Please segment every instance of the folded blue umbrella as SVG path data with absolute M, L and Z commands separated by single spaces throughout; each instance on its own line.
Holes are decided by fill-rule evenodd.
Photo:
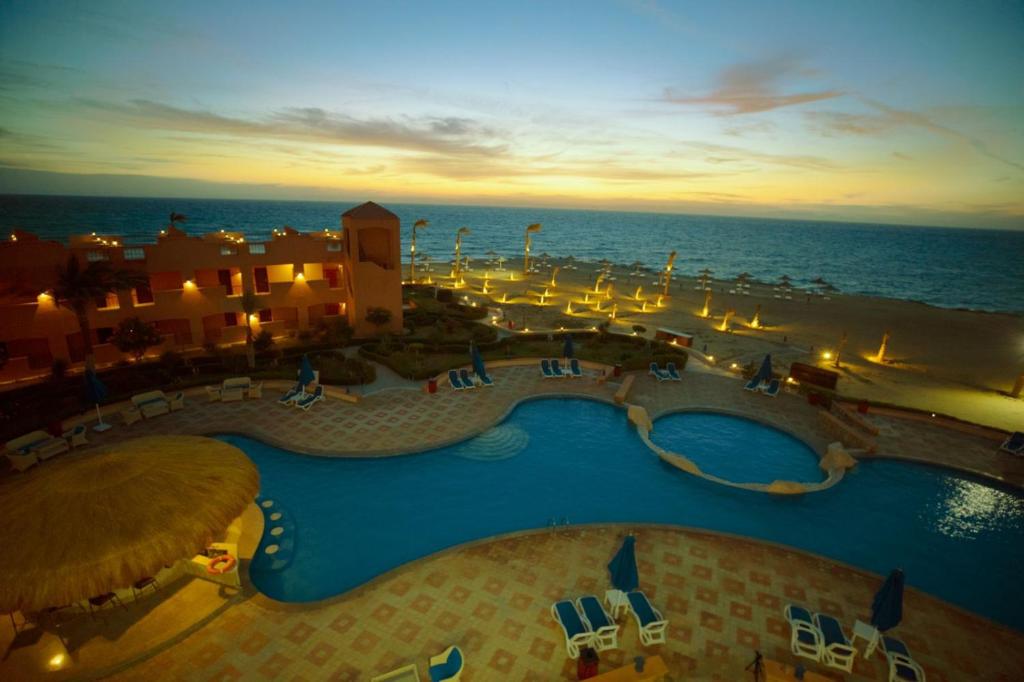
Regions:
M 899 569 L 894 569 L 889 575 L 875 596 L 872 605 L 871 623 L 880 631 L 886 631 L 898 625 L 902 618 L 902 609 L 904 585 L 904 572 Z
M 316 377 L 307 354 L 303 354 L 298 377 L 299 384 L 303 387 L 314 381 Z
M 608 565 L 611 581 L 614 588 L 627 593 L 636 589 L 639 585 L 638 570 L 635 553 L 635 536 L 629 535 L 625 539 L 621 547 Z
M 487 375 L 484 363 L 481 355 L 476 345 L 472 343 L 470 351 L 472 365 L 477 376 L 482 378 Z
M 574 357 L 574 344 L 572 336 L 570 334 L 566 334 L 565 337 L 563 351 L 563 358 L 570 359 Z

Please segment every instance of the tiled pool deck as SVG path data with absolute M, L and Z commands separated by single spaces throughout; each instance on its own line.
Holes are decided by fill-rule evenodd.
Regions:
M 627 527 L 586 527 L 485 541 L 445 552 L 398 569 L 349 594 L 313 604 L 285 605 L 247 589 L 248 596 L 200 629 L 115 676 L 121 679 L 211 679 L 362 680 L 407 663 L 417 663 L 424 677 L 427 658 L 455 642 L 467 653 L 466 680 L 575 680 L 574 663 L 566 658 L 562 636 L 547 610 L 555 599 L 602 593 L 607 585 L 606 565 Z M 849 630 L 855 618 L 865 619 L 879 578 L 819 557 L 750 540 L 682 529 L 636 526 L 642 587 L 671 622 L 668 644 L 646 650 L 639 646 L 635 624 L 627 623 L 620 637 L 621 649 L 602 653 L 605 663 L 626 664 L 637 654 L 662 654 L 674 680 L 739 680 L 755 648 L 774 658 L 793 662 L 781 607 L 790 600 L 836 615 Z M 533 368 L 494 369 L 497 387 L 457 393 L 445 388 L 435 396 L 412 390 L 390 390 L 367 396 L 358 405 L 330 399 L 305 413 L 275 404 L 276 396 L 225 405 L 191 397 L 183 411 L 109 431 L 103 440 L 157 433 L 239 432 L 313 454 L 385 454 L 436 447 L 490 427 L 526 396 L 568 393 L 610 401 L 617 387 L 586 380 L 543 380 Z M 992 623 L 910 589 L 899 633 L 932 680 L 1024 680 L 1024 634 Z M 793 432 L 819 450 L 830 440 L 821 432 L 814 409 L 794 395 L 772 399 L 742 391 L 734 379 L 687 372 L 682 383 L 667 384 L 639 375 L 629 401 L 646 406 L 653 417 L 676 409 L 718 409 L 749 416 Z M 879 418 L 881 454 L 907 453 L 954 465 L 945 453 L 954 452 L 974 469 L 984 469 L 1020 486 L 1024 473 L 1010 456 L 995 453 L 991 441 L 910 422 Z M 836 679 L 886 679 L 887 669 L 880 654 L 869 660 L 858 657 L 854 674 Z

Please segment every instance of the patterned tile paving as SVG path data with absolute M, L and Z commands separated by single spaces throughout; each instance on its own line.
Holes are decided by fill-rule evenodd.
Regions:
M 231 610 L 246 614 L 243 639 L 214 622 L 170 649 L 118 675 L 117 679 L 175 680 L 246 679 L 364 680 L 383 671 L 414 662 L 425 677 L 427 658 L 456 642 L 468 656 L 464 680 L 574 680 L 574 663 L 566 657 L 563 637 L 548 612 L 552 600 L 588 593 L 602 594 L 607 585 L 606 565 L 627 530 L 623 527 L 585 528 L 516 536 L 472 545 L 400 568 L 373 584 L 343 597 L 309 605 L 283 605 L 256 594 Z M 634 622 L 623 619 L 619 650 L 602 652 L 602 671 L 629 662 L 633 656 L 661 654 L 671 670 L 670 680 L 741 680 L 755 648 L 774 658 L 795 663 L 781 607 L 791 599 L 838 616 L 849 628 L 855 618 L 866 618 L 878 579 L 850 568 L 778 546 L 706 533 L 655 527 L 634 527 L 641 567 L 641 586 L 671 622 L 666 645 L 641 647 Z M 897 629 L 931 680 L 1024 680 L 1024 635 L 992 624 L 910 589 L 906 596 L 905 620 Z M 858 658 L 853 674 L 833 674 L 836 680 L 886 680 L 887 669 L 879 653 L 871 659 Z M 525 573 L 534 576 L 528 588 L 519 580 Z M 824 667 L 810 662 L 810 668 L 827 673 Z

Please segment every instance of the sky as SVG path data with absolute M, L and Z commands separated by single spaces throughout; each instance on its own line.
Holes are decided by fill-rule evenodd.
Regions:
M 4 0 L 0 4 L 0 193 L 27 193 L 364 200 L 640 210 L 1024 229 L 1024 1 L 692 2 L 645 1 L 513 2 L 144 2 Z

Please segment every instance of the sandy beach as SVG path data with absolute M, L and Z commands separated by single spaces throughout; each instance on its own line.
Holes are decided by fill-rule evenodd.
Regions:
M 536 273 L 523 276 L 521 257 L 506 262 L 504 271 L 483 261 L 472 262 L 470 270 L 463 270 L 459 294 L 501 310 L 518 328 L 551 329 L 601 323 L 615 306 L 614 330 L 629 332 L 634 324 L 644 326 L 648 337 L 660 326 L 694 335 L 694 349 L 713 357 L 713 366 L 727 370 L 734 363 L 758 362 L 769 351 L 779 371 L 795 360 L 841 372 L 838 389 L 844 397 L 862 398 L 944 414 L 1009 431 L 1024 428 L 1024 400 L 1008 397 L 1017 376 L 1024 371 L 1024 318 L 1015 315 L 939 308 L 921 303 L 831 292 L 824 295 L 797 288 L 788 292 L 776 283 L 749 282 L 749 286 L 737 288 L 736 279 L 713 279 L 707 284 L 711 292 L 710 316 L 700 317 L 706 294 L 694 276 L 673 276 L 668 297 L 662 297 L 657 273 L 614 264 L 595 294 L 595 284 L 603 265 L 564 259 L 536 259 Z M 418 281 L 429 275 L 433 282 L 451 286 L 448 267 L 435 263 L 427 274 L 418 266 Z M 886 331 L 890 335 L 884 364 L 874 360 Z M 727 332 L 719 330 L 727 310 L 734 310 Z M 833 360 L 845 333 L 846 339 L 837 369 Z M 749 326 L 759 306 L 761 329 Z M 552 287 L 553 268 L 559 268 Z

